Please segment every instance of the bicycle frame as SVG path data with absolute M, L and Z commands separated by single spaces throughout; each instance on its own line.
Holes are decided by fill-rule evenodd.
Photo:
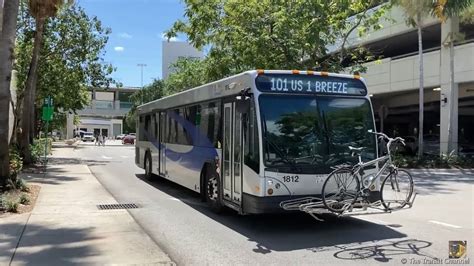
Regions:
M 375 159 L 368 162 L 362 162 L 359 155 L 359 163 L 357 164 L 352 168 L 354 173 L 357 173 L 357 177 L 360 181 L 361 185 L 359 193 L 366 188 L 370 187 L 375 183 L 377 179 L 379 179 L 382 174 L 386 169 L 391 168 L 393 168 L 389 171 L 394 171 L 392 170 L 395 166 L 392 164 L 390 155 L 386 155 Z M 365 188 L 363 180 L 364 178 L 364 169 L 369 166 L 374 165 L 375 165 L 380 162 L 384 162 L 384 164 L 379 168 L 375 174 L 375 178 L 372 179 L 369 185 Z
M 359 178 L 362 184 L 363 184 L 363 172 L 364 168 L 369 167 L 367 166 L 375 165 L 379 162 L 384 161 L 384 162 L 383 166 L 379 169 L 375 175 L 375 178 L 370 182 L 369 187 L 373 185 L 373 184 L 382 174 L 387 168 L 390 168 L 396 169 L 396 167 L 392 162 L 391 152 L 390 148 L 393 142 L 397 140 L 398 139 L 390 139 L 388 143 L 386 144 L 387 150 L 387 155 L 377 158 L 367 162 L 363 162 L 360 154 L 359 153 L 358 158 L 359 162 L 355 165 L 354 164 L 353 169 L 354 173 L 358 173 L 359 174 L 358 178 Z M 362 185 L 361 190 L 364 188 Z M 392 169 L 390 170 L 393 171 Z

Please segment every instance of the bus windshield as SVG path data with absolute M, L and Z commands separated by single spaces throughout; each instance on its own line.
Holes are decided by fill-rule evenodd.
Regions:
M 264 162 L 268 170 L 275 169 L 276 171 L 324 174 L 331 172 L 331 166 L 347 163 L 356 163 L 358 158 L 351 156 L 348 146 L 365 147 L 362 156 L 363 160 L 374 159 L 376 153 L 375 136 L 367 132 L 374 129 L 374 123 L 370 103 L 366 98 L 360 98 L 325 96 L 295 95 L 285 95 L 263 94 L 259 98 L 263 132 Z

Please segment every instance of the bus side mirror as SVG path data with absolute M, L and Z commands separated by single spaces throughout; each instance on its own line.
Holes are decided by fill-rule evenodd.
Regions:
M 250 107 L 250 101 L 240 100 L 241 101 L 236 101 L 235 104 L 236 111 L 240 113 L 247 113 L 249 111 Z
M 248 89 L 242 89 L 240 93 L 236 96 L 236 99 L 239 101 L 245 101 L 249 99 L 250 99 L 251 95 L 250 90 L 250 88 L 246 88 Z

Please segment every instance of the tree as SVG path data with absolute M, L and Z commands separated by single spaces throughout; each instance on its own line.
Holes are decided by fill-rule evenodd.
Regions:
M 19 10 L 19 0 L 10 0 L 5 2 L 3 7 L 0 5 L 0 9 L 3 8 L 3 19 L 0 26 L 1 31 L 0 36 L 0 186 L 4 186 L 10 174 L 9 147 L 9 141 L 8 137 L 9 129 L 9 111 L 11 95 L 10 89 L 14 46 L 16 31 L 18 8 Z
M 361 49 L 350 48 L 349 37 L 354 32 L 365 33 L 368 29 L 380 27 L 378 20 L 385 13 L 386 5 L 374 9 L 370 8 L 384 1 L 375 0 L 367 1 L 363 0 L 313 1 L 300 0 L 294 1 L 279 0 L 275 1 L 266 0 L 262 1 L 217 0 L 201 1 L 185 0 L 186 9 L 185 13 L 186 21 L 178 20 L 166 34 L 169 39 L 179 33 L 185 33 L 193 45 L 198 48 L 209 47 L 209 52 L 205 60 L 214 67 L 206 70 L 207 78 L 213 80 L 246 70 L 258 68 L 269 69 L 308 69 L 332 71 L 342 71 L 345 67 L 353 66 L 353 70 L 360 69 L 362 65 L 359 60 L 360 56 L 365 57 L 365 53 L 360 53 Z M 333 51 L 328 50 L 329 45 L 336 47 Z M 354 15 L 354 19 L 348 18 Z
M 438 17 L 441 21 L 445 21 L 447 17 L 459 14 L 459 13 L 470 5 L 471 0 L 458 0 L 454 1 L 442 0 L 392 0 L 393 3 L 400 6 L 405 12 L 407 23 L 417 28 L 418 38 L 419 73 L 419 116 L 418 157 L 423 156 L 423 143 L 424 103 L 424 88 L 423 81 L 424 83 L 423 68 L 423 49 L 422 38 L 423 18 L 430 14 Z
M 34 104 L 36 97 L 36 85 L 38 69 L 38 65 L 43 39 L 44 27 L 48 18 L 55 16 L 64 3 L 64 0 L 29 0 L 28 4 L 30 13 L 34 17 L 36 26 L 34 38 L 33 50 L 28 72 L 22 106 L 23 106 L 21 122 L 21 137 L 19 140 L 20 147 L 24 158 L 24 162 L 27 164 L 32 162 L 29 147 L 32 142 L 32 131 L 34 123 L 34 119 L 35 115 L 34 110 Z
M 88 104 L 89 95 L 88 87 L 107 87 L 114 82 L 109 76 L 115 69 L 110 65 L 103 62 L 104 49 L 111 31 L 103 27 L 101 22 L 95 17 L 89 17 L 82 8 L 76 5 L 71 5 L 66 8 L 62 9 L 55 18 L 49 19 L 44 26 L 43 43 L 39 57 L 38 74 L 35 85 L 37 92 L 35 96 L 36 105 L 40 107 L 44 98 L 50 95 L 54 100 L 55 113 L 53 125 L 59 125 L 64 122 L 62 114 L 70 111 L 74 112 L 81 109 Z M 20 13 L 17 46 L 15 52 L 17 56 L 15 68 L 18 72 L 18 82 L 17 105 L 14 110 L 18 119 L 22 109 L 22 101 L 26 95 L 26 86 L 29 75 L 29 67 L 33 52 L 35 29 L 34 20 L 26 10 Z
M 214 75 L 208 72 L 213 66 L 209 64 L 209 60 L 205 59 L 204 60 L 200 59 L 184 58 L 180 59 L 170 67 L 176 70 L 171 73 L 164 83 L 165 91 L 166 95 L 170 95 L 176 93 L 199 86 L 213 80 L 209 77 Z
M 165 94 L 165 84 L 163 80 L 158 79 L 154 79 L 152 83 L 143 87 L 143 88 L 139 90 L 130 96 L 130 100 L 132 103 L 132 107 L 125 117 L 125 124 L 128 129 L 135 129 L 136 125 L 136 110 L 139 105 L 158 99 L 162 98 Z

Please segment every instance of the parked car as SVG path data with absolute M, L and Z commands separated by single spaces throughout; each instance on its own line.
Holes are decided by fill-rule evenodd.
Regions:
M 129 135 L 125 136 L 122 140 L 122 144 L 134 144 L 135 142 L 136 136 L 134 135 Z
M 95 140 L 95 138 L 92 132 L 86 132 L 84 133 L 83 134 L 81 140 L 85 142 L 89 141 L 94 142 Z
M 125 134 L 121 134 L 116 136 L 116 140 L 121 140 L 127 135 Z

